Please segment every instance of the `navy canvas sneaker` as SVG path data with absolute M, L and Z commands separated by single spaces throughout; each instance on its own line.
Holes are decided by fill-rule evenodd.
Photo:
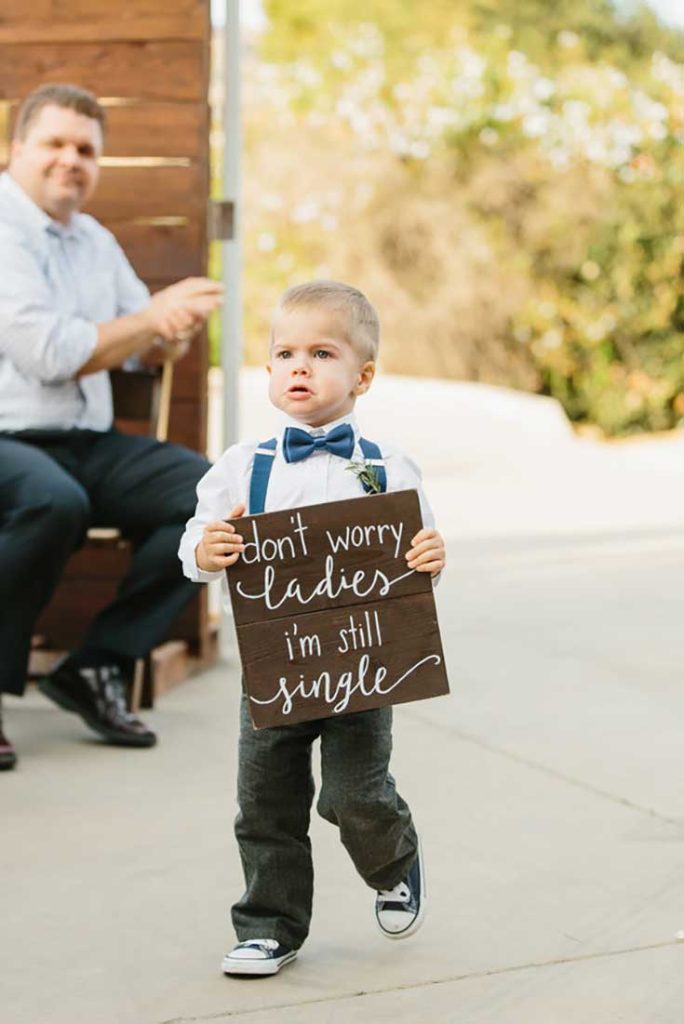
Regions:
M 224 974 L 235 975 L 246 975 L 263 976 L 276 974 L 284 965 L 294 960 L 298 952 L 282 945 L 275 939 L 265 939 L 252 939 L 241 942 L 228 954 L 224 957 L 222 968 Z
M 423 921 L 426 908 L 426 890 L 422 854 L 419 842 L 416 857 L 406 878 L 397 884 L 393 889 L 378 892 L 375 907 L 376 919 L 381 932 L 387 937 L 393 939 L 405 938 L 417 931 Z

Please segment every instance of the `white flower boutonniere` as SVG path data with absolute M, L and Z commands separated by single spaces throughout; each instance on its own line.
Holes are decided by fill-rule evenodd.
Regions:
M 381 493 L 380 481 L 376 469 L 369 460 L 357 461 L 350 460 L 349 464 L 346 468 L 354 473 L 361 483 L 367 493 L 373 494 L 377 494 Z

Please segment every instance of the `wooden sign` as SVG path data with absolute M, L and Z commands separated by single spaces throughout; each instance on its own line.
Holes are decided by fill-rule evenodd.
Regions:
M 245 551 L 227 573 L 243 669 L 245 690 L 255 728 L 285 725 L 431 697 L 449 693 L 430 575 L 409 570 L 404 556 L 422 525 L 417 492 L 412 490 L 291 509 L 232 520 L 245 542 Z

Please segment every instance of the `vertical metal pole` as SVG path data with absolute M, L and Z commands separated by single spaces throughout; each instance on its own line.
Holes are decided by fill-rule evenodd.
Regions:
M 224 448 L 236 442 L 239 431 L 239 371 L 241 363 L 242 307 L 241 276 L 241 249 L 240 228 L 241 216 L 240 183 L 241 126 L 240 85 L 241 58 L 240 19 L 240 0 L 226 0 L 226 15 L 224 31 L 224 91 L 223 124 L 224 135 L 223 198 L 233 204 L 233 236 L 222 245 L 225 297 L 222 312 L 222 341 L 223 397 L 224 407 L 223 414 Z
M 237 442 L 239 431 L 239 374 L 242 352 L 241 227 L 240 167 L 241 145 L 241 115 L 240 92 L 241 63 L 240 0 L 226 0 L 223 59 L 223 124 L 224 140 L 223 163 L 223 199 L 233 203 L 233 230 L 231 238 L 222 243 L 223 280 L 225 291 L 221 325 L 221 361 L 223 373 L 223 448 Z M 219 643 L 221 655 L 232 663 L 237 657 L 233 622 L 224 614 L 221 618 L 220 637 Z

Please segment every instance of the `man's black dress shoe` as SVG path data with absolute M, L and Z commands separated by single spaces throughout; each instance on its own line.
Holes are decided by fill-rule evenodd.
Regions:
M 80 715 L 87 725 L 111 744 L 135 747 L 152 747 L 158 738 L 142 721 L 128 711 L 125 696 L 125 684 L 118 665 L 76 668 L 65 659 L 47 676 L 40 680 L 38 686 L 42 693 L 62 708 Z
M 2 716 L 2 711 L 1 694 L 0 697 L 0 770 L 10 770 L 14 768 L 17 762 L 17 756 L 16 751 L 12 743 L 8 740 L 4 734 Z

